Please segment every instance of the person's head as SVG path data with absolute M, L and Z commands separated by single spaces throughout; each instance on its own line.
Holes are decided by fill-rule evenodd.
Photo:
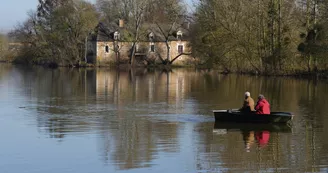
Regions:
M 265 98 L 264 95 L 260 94 L 258 97 L 258 100 L 261 100 Z
M 250 92 L 246 91 L 248 92 L 245 92 L 245 98 L 246 98 L 250 97 Z

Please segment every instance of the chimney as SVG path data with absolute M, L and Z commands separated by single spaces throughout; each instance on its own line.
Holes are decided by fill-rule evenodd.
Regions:
M 190 30 L 190 22 L 186 21 L 188 22 L 184 22 L 183 27 L 188 30 L 189 28 Z
M 124 23 L 123 19 L 119 19 L 119 27 L 122 28 L 124 27 Z

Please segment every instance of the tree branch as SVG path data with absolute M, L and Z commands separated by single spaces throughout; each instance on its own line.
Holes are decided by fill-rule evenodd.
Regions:
M 168 63 L 171 64 L 181 56 L 184 55 L 190 55 L 193 53 L 182 53 L 178 55 L 173 59 Z

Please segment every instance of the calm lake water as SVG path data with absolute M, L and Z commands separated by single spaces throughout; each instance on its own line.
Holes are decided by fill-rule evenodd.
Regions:
M 316 81 L 303 79 L 258 77 L 231 75 L 225 76 L 213 71 L 186 69 L 174 69 L 170 72 L 139 69 L 130 71 L 110 69 L 87 70 L 83 69 L 51 69 L 14 66 L 1 64 L 0 69 L 0 103 L 1 107 L 0 120 L 0 173 L 106 173 L 111 172 L 156 173 L 199 173 L 222 172 L 328 172 L 328 142 L 327 137 L 328 127 L 328 83 L 324 81 Z M 272 131 L 263 131 L 256 126 L 246 130 L 242 126 L 233 128 L 214 123 L 212 109 L 239 108 L 243 101 L 243 95 L 246 90 L 250 91 L 255 99 L 260 92 L 265 95 L 271 104 L 272 110 L 293 112 L 295 116 L 292 127 L 272 127 Z

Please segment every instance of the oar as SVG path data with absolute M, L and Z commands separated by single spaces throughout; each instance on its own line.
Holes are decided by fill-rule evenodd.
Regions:
M 239 111 L 239 109 L 229 109 L 227 110 L 213 110 L 213 112 L 222 112 L 235 111 Z

